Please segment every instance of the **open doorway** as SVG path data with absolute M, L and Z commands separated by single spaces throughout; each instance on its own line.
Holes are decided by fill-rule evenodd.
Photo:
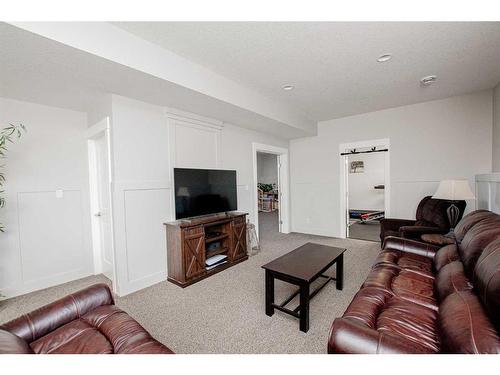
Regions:
M 346 237 L 370 241 L 380 241 L 380 222 L 389 212 L 389 153 L 388 142 L 371 141 L 373 142 L 362 142 L 341 147 L 341 158 L 343 167 L 341 171 L 344 186 L 343 199 L 344 214 L 343 219 Z
M 109 127 L 109 119 L 106 118 L 88 129 L 88 137 L 89 171 L 92 230 L 94 263 L 94 274 L 102 274 L 110 280 L 115 288 L 114 244 L 113 237 L 112 204 L 111 181 L 111 161 Z
M 288 149 L 274 146 L 257 143 L 252 143 L 253 155 L 253 179 L 254 183 L 253 188 L 255 200 L 253 219 L 259 238 L 266 237 L 272 237 L 278 233 L 289 233 L 288 186 Z
M 258 218 L 260 235 L 271 235 L 280 231 L 280 213 L 279 169 L 279 155 L 262 152 L 257 152 L 257 184 L 258 210 Z

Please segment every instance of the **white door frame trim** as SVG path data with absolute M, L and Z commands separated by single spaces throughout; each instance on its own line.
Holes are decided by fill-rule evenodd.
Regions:
M 290 218 L 289 189 L 289 149 L 260 143 L 252 142 L 252 148 L 253 174 L 253 185 L 251 188 L 254 204 L 254 221 L 257 237 L 259 232 L 258 213 L 257 182 L 258 184 L 257 169 L 257 153 L 260 152 L 268 153 L 278 155 L 281 164 L 278 189 L 280 194 L 279 203 L 280 217 L 282 221 L 281 228 L 281 233 L 290 233 Z
M 347 193 L 348 195 L 347 178 L 348 168 L 346 162 L 346 156 L 340 155 L 342 153 L 349 149 L 382 146 L 389 150 L 385 152 L 384 179 L 385 180 L 384 195 L 385 215 L 390 217 L 390 190 L 390 141 L 388 138 L 378 139 L 354 142 L 339 144 L 339 156 L 340 173 L 339 177 L 340 191 L 340 219 L 339 238 L 347 238 Z
M 102 272 L 100 232 L 100 227 L 98 219 L 94 216 L 98 203 L 98 194 L 95 188 L 97 183 L 96 156 L 96 152 L 94 140 L 102 135 L 106 135 L 106 140 L 108 152 L 109 172 L 110 213 L 111 243 L 112 262 L 113 262 L 112 288 L 114 293 L 117 293 L 117 273 L 115 247 L 115 241 L 113 217 L 113 171 L 111 143 L 111 133 L 110 118 L 106 117 L 87 129 L 86 135 L 88 147 L 90 203 L 92 241 L 94 264 L 94 273 L 97 274 Z

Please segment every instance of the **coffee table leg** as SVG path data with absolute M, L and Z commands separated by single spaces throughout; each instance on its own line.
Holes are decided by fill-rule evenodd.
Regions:
M 343 270 L 343 254 L 341 254 L 338 258 L 336 262 L 336 289 L 341 290 L 343 289 L 343 277 L 344 279 Z
M 309 329 L 309 309 L 310 289 L 308 283 L 300 285 L 300 322 L 300 330 L 306 333 Z
M 270 271 L 266 270 L 265 273 L 265 303 L 266 315 L 271 316 L 274 314 L 274 309 L 273 305 L 274 301 L 274 277 Z

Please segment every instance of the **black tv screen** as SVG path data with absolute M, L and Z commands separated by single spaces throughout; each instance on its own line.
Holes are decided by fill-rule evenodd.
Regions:
M 237 210 L 237 202 L 236 171 L 232 170 L 198 169 L 178 168 L 174 168 L 175 205 L 176 219 L 178 219 Z

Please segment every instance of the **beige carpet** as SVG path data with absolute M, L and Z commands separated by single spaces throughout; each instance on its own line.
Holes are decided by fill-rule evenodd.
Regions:
M 167 282 L 163 282 L 122 298 L 117 298 L 116 303 L 136 319 L 157 339 L 178 353 L 325 353 L 330 326 L 334 318 L 341 315 L 364 280 L 374 259 L 380 248 L 378 243 L 353 240 L 345 240 L 294 233 L 286 235 L 276 232 L 277 218 L 272 214 L 261 214 L 261 252 L 247 261 L 184 289 Z M 311 302 L 310 317 L 310 330 L 306 333 L 299 331 L 297 319 L 277 311 L 272 318 L 264 314 L 264 274 L 261 265 L 307 242 L 314 242 L 348 248 L 345 257 L 344 291 L 338 291 L 333 283 L 325 287 Z M 1 302 L 0 309 L 0 323 L 11 319 L 88 285 L 108 280 L 102 276 L 93 276 Z M 276 297 L 279 302 L 295 288 L 291 286 L 276 280 Z
M 380 223 L 377 221 L 370 221 L 372 222 L 360 223 L 355 223 L 349 226 L 349 238 L 354 239 L 364 240 L 371 241 L 380 242 Z

